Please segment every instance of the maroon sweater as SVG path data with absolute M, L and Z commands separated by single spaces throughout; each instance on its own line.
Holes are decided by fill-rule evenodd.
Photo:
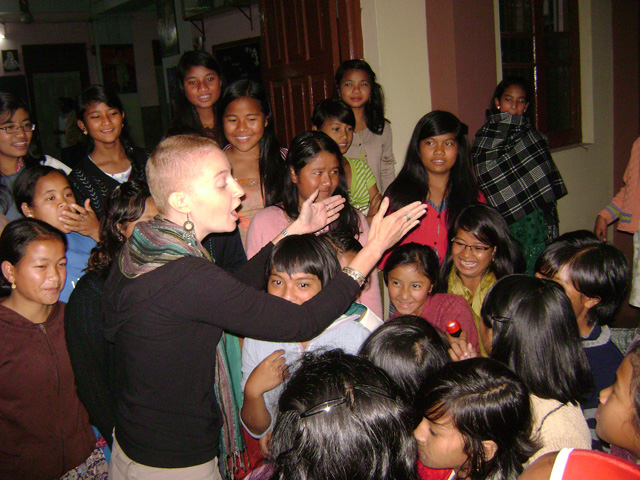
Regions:
M 479 352 L 479 341 L 478 332 L 474 320 L 472 311 L 467 302 L 461 296 L 453 294 L 433 294 L 428 297 L 427 301 L 419 316 L 426 320 L 436 328 L 446 334 L 446 324 L 452 320 L 457 320 L 463 330 L 467 332 L 467 341 L 473 345 Z M 394 317 L 399 315 L 397 312 Z
M 49 317 L 43 324 L 35 324 L 12 310 L 0 304 L 0 405 L 0 479 L 43 480 L 58 478 L 85 461 L 95 447 L 96 439 L 89 423 L 87 413 L 77 397 L 74 378 L 65 342 L 64 327 L 64 304 L 56 303 Z

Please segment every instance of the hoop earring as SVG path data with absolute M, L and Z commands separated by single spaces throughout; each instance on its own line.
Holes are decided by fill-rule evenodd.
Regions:
M 193 239 L 195 239 L 195 234 L 194 229 L 195 231 L 195 226 L 191 220 L 190 221 L 189 213 L 187 213 L 187 218 L 183 225 L 184 230 L 186 231 L 187 235 Z

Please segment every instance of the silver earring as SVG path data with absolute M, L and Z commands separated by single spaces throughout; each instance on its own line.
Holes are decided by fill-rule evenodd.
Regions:
M 195 234 L 194 232 L 195 226 L 191 220 L 190 221 L 189 213 L 187 213 L 187 220 L 184 222 L 183 227 L 184 229 L 191 238 L 195 238 Z

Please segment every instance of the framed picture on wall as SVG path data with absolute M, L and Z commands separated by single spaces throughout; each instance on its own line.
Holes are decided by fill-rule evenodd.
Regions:
M 133 44 L 118 44 L 114 45 L 100 45 L 100 53 L 103 81 L 104 85 L 120 94 L 125 93 L 137 93 L 137 87 Z
M 20 71 L 20 67 L 18 51 L 17 49 L 13 50 L 2 50 L 2 58 L 4 73 L 16 73 Z
M 166 57 L 180 54 L 178 38 L 178 34 L 176 21 L 174 0 L 157 0 L 158 34 L 161 46 L 162 56 Z
M 212 46 L 213 55 L 219 63 L 224 77 L 229 84 L 237 80 L 244 79 L 254 80 L 258 83 L 262 83 L 262 79 L 260 59 L 260 51 L 261 37 L 255 37 L 247 39 Z

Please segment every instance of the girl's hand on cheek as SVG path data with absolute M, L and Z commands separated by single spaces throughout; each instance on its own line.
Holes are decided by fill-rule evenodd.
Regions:
M 63 211 L 59 220 L 70 230 L 92 238 L 97 242 L 99 241 L 99 221 L 95 213 L 91 208 L 89 199 L 87 199 L 84 208 L 77 204 L 70 204 L 70 210 Z

